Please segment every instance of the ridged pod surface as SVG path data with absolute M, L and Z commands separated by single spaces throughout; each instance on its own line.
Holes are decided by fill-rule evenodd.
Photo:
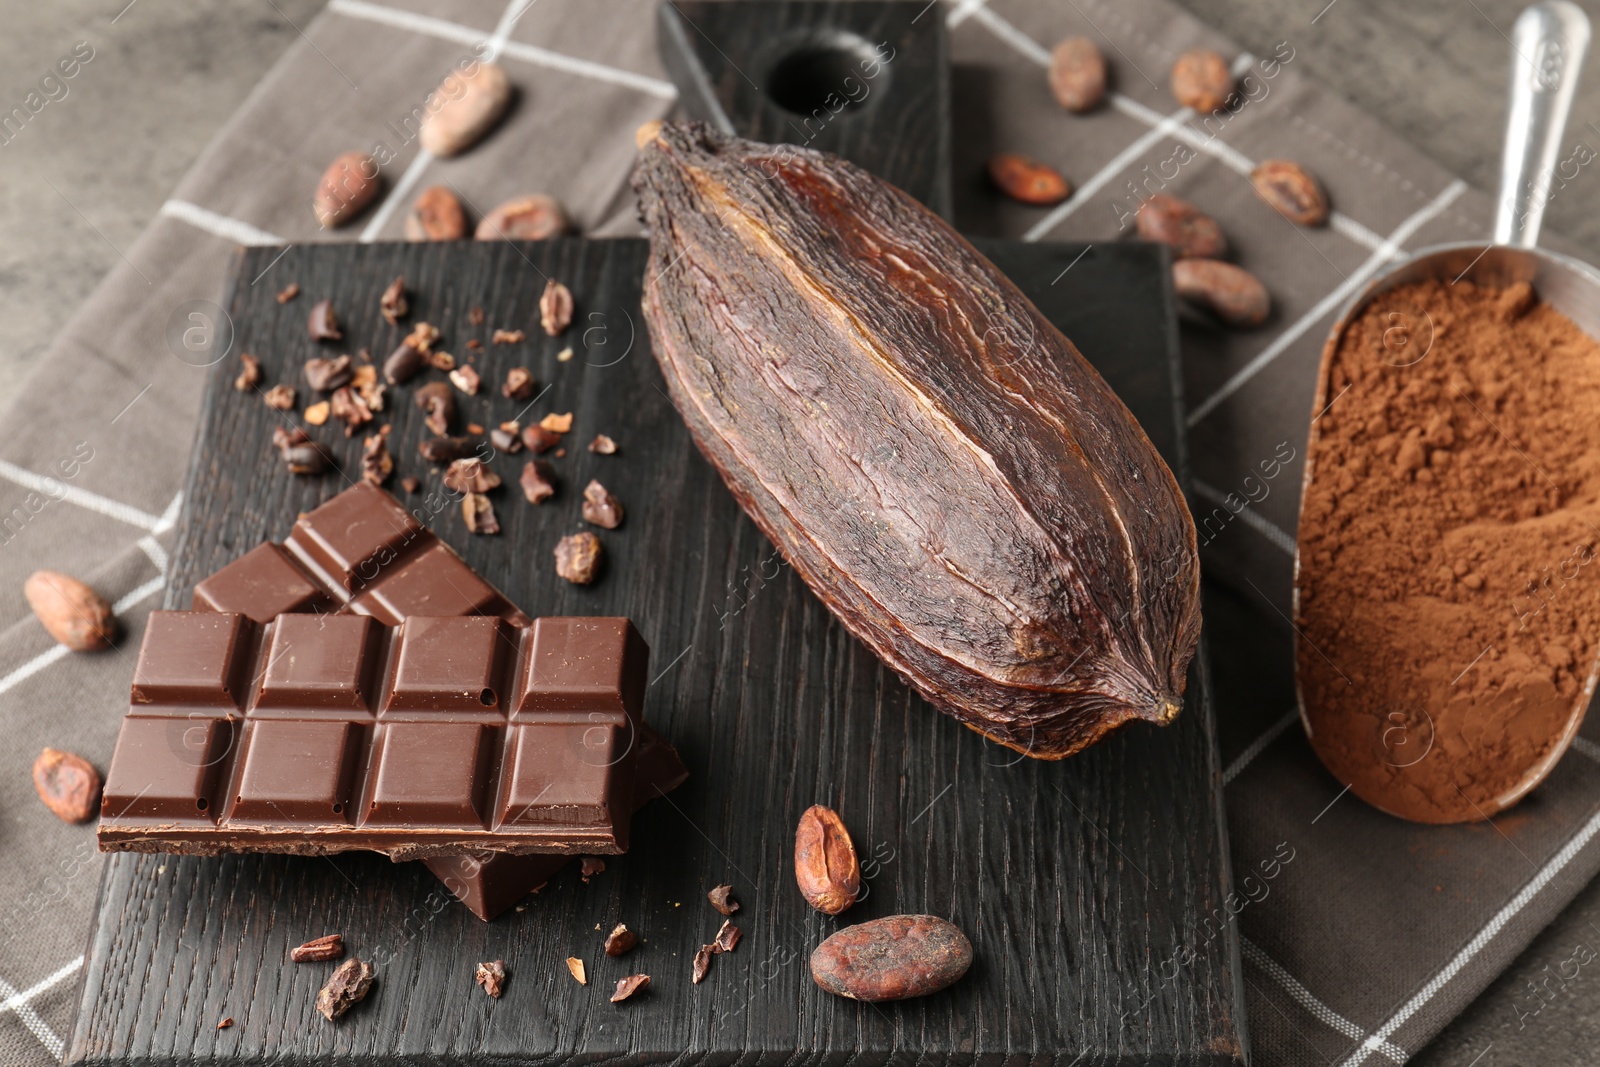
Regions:
M 646 129 L 633 183 L 652 245 L 642 300 L 654 351 L 675 402 L 699 446 L 749 515 L 845 626 L 932 703 L 991 739 L 1036 758 L 1072 755 L 1132 719 L 1168 724 L 1177 713 L 1201 625 L 1195 528 L 1176 481 L 1130 413 L 1073 345 L 991 264 L 939 217 L 896 188 L 830 154 L 721 136 L 696 123 Z

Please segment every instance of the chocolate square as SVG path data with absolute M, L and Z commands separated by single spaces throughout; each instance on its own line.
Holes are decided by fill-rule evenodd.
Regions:
M 279 545 L 268 542 L 258 546 L 196 585 L 192 600 L 194 609 L 243 614 L 263 625 L 282 613 L 315 611 L 332 603 L 292 561 Z
M 350 802 L 352 772 L 361 747 L 360 727 L 347 721 L 266 720 L 251 722 L 246 736 L 242 770 L 234 789 L 235 799 L 228 817 L 233 820 L 292 821 L 310 824 L 349 823 L 352 806 Z
M 548 617 L 534 620 L 531 652 L 524 668 L 522 692 L 514 718 L 520 721 L 556 713 L 616 713 L 640 722 L 649 648 L 628 619 L 605 617 Z
M 334 587 L 353 592 L 377 578 L 386 568 L 396 565 L 410 547 L 425 540 L 432 544 L 433 538 L 395 498 L 383 490 L 362 481 L 299 518 L 285 544 L 290 552 Z
M 626 766 L 627 773 L 615 773 L 617 765 L 627 757 L 632 739 L 631 731 L 621 726 L 555 722 L 511 726 L 502 774 L 501 796 L 495 825 L 514 826 L 519 824 L 604 825 L 616 823 L 619 844 L 625 846 L 624 834 L 631 812 L 632 766 Z
M 412 616 L 499 615 L 508 607 L 502 595 L 475 572 L 442 542 L 435 542 L 408 559 L 385 570 L 382 579 L 355 598 L 350 605 L 351 611 L 374 616 L 387 625 L 395 625 Z
M 379 728 L 375 771 L 362 823 L 482 826 L 482 803 L 492 747 L 489 728 L 477 723 L 395 722 Z
M 351 615 L 284 615 L 271 626 L 267 660 L 255 708 L 258 714 L 293 709 L 298 714 L 310 709 L 367 711 L 373 702 L 374 681 L 378 627 L 370 617 Z
M 218 771 L 223 767 L 235 733 L 235 720 L 204 717 L 138 717 L 130 715 L 123 724 L 102 791 L 101 813 L 106 818 L 143 817 L 164 820 L 214 820 L 217 811 Z
M 242 705 L 247 693 L 242 677 L 248 657 L 246 619 L 237 614 L 151 611 L 132 682 L 133 705 L 170 704 L 219 709 L 218 715 Z
M 400 628 L 392 688 L 380 714 L 387 717 L 406 712 L 441 712 L 468 715 L 483 721 L 501 720 L 510 698 L 504 691 L 509 673 L 505 665 L 516 655 L 516 639 L 503 621 L 495 616 L 438 617 L 410 617 Z

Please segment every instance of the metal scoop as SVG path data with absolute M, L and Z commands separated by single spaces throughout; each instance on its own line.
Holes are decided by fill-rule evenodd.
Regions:
M 1574 258 L 1535 248 L 1558 162 L 1562 139 L 1590 35 L 1589 19 L 1579 7 L 1565 0 L 1546 0 L 1524 10 L 1513 27 L 1510 98 L 1493 244 L 1463 243 L 1439 245 L 1421 251 L 1369 284 L 1342 313 L 1324 350 L 1313 412 L 1323 412 L 1336 397 L 1329 396 L 1330 369 L 1339 337 L 1375 296 L 1403 285 L 1433 280 L 1452 283 L 1464 280 L 1497 289 L 1528 281 L 1539 296 L 1592 337 L 1600 340 L 1600 271 Z M 1592 696 L 1600 666 L 1597 660 L 1558 740 L 1527 767 L 1514 786 L 1488 801 L 1461 797 L 1458 809 L 1425 821 L 1453 822 L 1481 820 L 1515 803 L 1547 775 L 1571 743 Z M 1432 724 L 1401 714 L 1380 740 L 1374 755 L 1401 769 L 1430 756 Z M 1319 433 L 1314 420 L 1308 445 L 1302 500 L 1313 478 Z M 1297 550 L 1295 563 L 1294 616 L 1301 619 L 1303 562 Z M 1371 804 L 1401 817 L 1418 818 L 1384 802 L 1386 798 L 1356 789 Z M 1297 676 L 1302 722 L 1316 744 L 1301 682 Z M 1297 630 L 1297 663 L 1308 639 Z M 1451 758 L 1432 751 L 1432 758 Z

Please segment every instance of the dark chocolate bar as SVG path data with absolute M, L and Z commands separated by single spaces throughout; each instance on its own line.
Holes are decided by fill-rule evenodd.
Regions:
M 470 855 L 433 857 L 423 861 L 453 895 L 485 922 L 505 912 L 555 875 L 561 868 L 574 861 L 572 857 L 546 854 L 513 855 L 504 853 L 479 853 Z M 674 747 L 647 725 L 641 728 L 635 762 L 634 810 L 678 787 L 689 775 Z
M 131 687 L 133 700 L 105 781 L 99 836 L 101 849 L 209 854 L 248 851 L 324 854 L 355 849 L 383 852 L 398 860 L 477 852 L 616 854 L 626 849 L 649 649 L 628 620 L 620 618 L 543 618 L 520 628 L 495 615 L 411 616 L 393 628 L 359 614 L 281 614 L 265 627 L 236 612 L 153 612 Z
M 283 545 L 265 542 L 199 583 L 193 593 L 194 610 L 242 614 L 263 625 L 285 613 L 342 611 L 371 616 L 391 627 L 416 614 L 437 617 L 464 615 L 499 616 L 515 626 L 526 626 L 530 619 L 470 567 L 388 492 L 363 481 L 335 496 L 311 512 L 301 515 Z

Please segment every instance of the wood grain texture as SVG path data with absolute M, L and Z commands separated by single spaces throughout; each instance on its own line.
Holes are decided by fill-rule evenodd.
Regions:
M 380 319 L 378 295 L 397 273 L 413 288 L 413 316 L 439 325 L 448 351 L 499 326 L 529 331 L 525 344 L 487 347 L 474 358 L 488 385 L 523 364 L 549 389 L 527 414 L 575 413 L 559 497 L 535 509 L 508 486 L 494 494 L 504 533 L 474 537 L 453 505 L 428 520 L 438 533 L 531 614 L 628 614 L 653 648 L 645 718 L 677 744 L 693 774 L 685 787 L 637 816 L 633 849 L 586 886 L 570 868 L 519 911 L 485 925 L 450 900 L 421 866 L 370 858 L 110 856 L 68 1063 L 346 1062 L 420 1063 L 704 1060 L 708 1062 L 1232 1062 L 1241 1043 L 1233 926 L 1221 922 L 1227 875 L 1206 679 L 1197 667 L 1186 712 L 1167 730 L 1134 728 L 1064 763 L 1036 763 L 993 745 L 918 700 L 836 624 L 738 509 L 666 400 L 637 315 L 645 242 L 560 240 L 535 244 L 337 245 L 292 249 L 260 285 L 248 284 L 279 250 L 244 252 L 228 304 L 242 349 L 261 358 L 266 384 L 292 380 L 315 349 L 303 325 L 312 298 L 331 297 L 351 346 L 386 354 L 404 332 Z M 1130 245 L 1082 247 L 995 245 L 987 249 L 1107 375 L 1176 462 L 1175 349 L 1161 252 Z M 193 583 L 344 487 L 357 470 L 360 444 L 330 424 L 310 431 L 338 457 L 341 473 L 294 479 L 267 444 L 280 415 L 232 388 L 233 358 L 213 368 L 166 603 L 186 606 Z M 961 983 L 927 1000 L 871 1007 L 822 994 L 807 974 L 808 953 L 839 926 L 902 911 L 950 917 L 973 939 L 977 962 Z M 867 898 L 837 920 L 810 911 L 791 871 L 792 828 L 810 803 L 826 803 L 843 814 L 867 869 Z M 578 527 L 578 488 L 599 476 L 629 508 L 622 528 L 603 532 L 610 569 L 593 588 L 574 587 L 553 575 L 551 546 Z M 379 971 L 373 994 L 335 1026 L 314 1015 L 313 1000 L 331 965 L 288 964 L 289 947 L 335 930 Z M 721 923 L 704 894 L 720 881 L 734 884 L 745 941 L 697 987 L 688 982 L 692 956 Z M 399 469 L 438 493 L 440 479 L 415 454 L 423 430 L 412 383 L 388 411 Z M 551 340 L 537 330 L 537 298 L 548 275 L 571 286 L 579 311 L 569 335 Z M 521 407 L 490 389 L 462 401 L 462 419 L 493 425 Z M 601 954 L 603 933 L 620 920 L 642 933 L 645 944 L 620 961 Z M 491 1002 L 471 981 L 478 961 L 507 960 L 506 996 Z M 651 991 L 620 1007 L 606 1002 L 617 977 L 651 973 Z M 617 456 L 594 456 L 582 447 L 598 431 L 619 442 Z M 305 295 L 280 307 L 271 290 L 293 278 Z M 562 960 L 583 957 L 591 984 L 576 985 Z M 501 456 L 492 465 L 511 477 L 525 456 Z M 473 304 L 488 310 L 481 328 L 466 323 Z

